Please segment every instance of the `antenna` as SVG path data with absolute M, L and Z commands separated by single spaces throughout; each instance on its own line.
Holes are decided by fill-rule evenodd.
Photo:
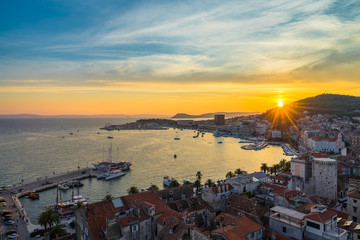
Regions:
M 116 159 L 118 162 L 119 158 L 119 146 L 117 146 L 117 155 Z

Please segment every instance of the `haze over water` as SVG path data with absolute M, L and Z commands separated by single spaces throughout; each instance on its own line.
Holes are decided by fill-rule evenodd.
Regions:
M 2 185 L 19 183 L 22 178 L 26 181 L 34 180 L 39 177 L 43 177 L 67 171 L 76 170 L 78 166 L 83 167 L 89 166 L 103 159 L 103 146 L 105 150 L 104 158 L 107 159 L 110 142 L 113 147 L 113 160 L 117 157 L 117 147 L 119 147 L 119 160 L 132 162 L 131 170 L 123 177 L 109 181 L 99 181 L 95 179 L 81 180 L 86 185 L 80 189 L 80 194 L 90 197 L 90 202 L 100 201 L 108 193 L 114 196 L 126 195 L 129 187 L 134 185 L 141 189 L 147 189 L 151 184 L 155 184 L 162 188 L 162 178 L 167 175 L 176 178 L 181 184 L 184 179 L 195 179 L 196 171 L 201 171 L 203 175 L 203 182 L 210 178 L 214 180 L 224 179 L 227 172 L 240 168 L 249 172 L 259 171 L 261 163 L 265 162 L 271 165 L 289 157 L 284 156 L 281 147 L 273 146 L 260 151 L 247 151 L 240 148 L 242 144 L 238 143 L 239 139 L 229 137 L 221 139 L 224 144 L 218 144 L 218 139 L 208 132 L 203 137 L 193 138 L 195 132 L 191 130 L 170 129 L 166 130 L 132 130 L 108 132 L 99 130 L 107 121 L 115 124 L 133 121 L 135 119 L 0 119 L 0 163 L 2 167 L 0 171 L 0 181 Z M 32 201 L 28 199 L 21 199 L 34 224 L 44 207 L 55 203 L 56 191 L 53 189 L 40 193 L 40 201 Z M 70 199 L 72 190 L 68 190 L 62 200 Z M 110 134 L 115 138 L 111 140 L 107 138 Z M 175 136 L 181 137 L 179 141 L 174 140 Z M 178 155 L 176 160 L 174 154 Z

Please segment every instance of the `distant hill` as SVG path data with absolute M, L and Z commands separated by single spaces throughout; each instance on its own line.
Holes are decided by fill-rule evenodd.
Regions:
M 281 124 L 281 122 L 288 124 L 303 116 L 305 111 L 307 112 L 307 115 L 324 114 L 333 114 L 339 116 L 360 116 L 360 97 L 351 96 L 347 95 L 329 94 L 322 94 L 314 97 L 311 97 L 296 101 L 292 103 L 288 104 L 281 108 L 273 108 L 268 110 L 262 117 L 272 121 L 277 118 L 276 122 Z
M 317 96 L 304 99 L 297 101 L 293 103 L 289 104 L 289 107 L 301 112 L 306 111 L 312 114 L 323 114 L 328 113 L 326 114 L 347 115 L 356 115 L 356 111 L 360 111 L 360 97 L 351 96 L 347 95 L 329 94 L 316 95 Z
M 225 115 L 225 118 L 237 117 L 241 116 L 245 116 L 254 114 L 258 114 L 258 112 L 218 112 L 214 113 L 207 113 L 199 115 L 192 115 L 184 113 L 179 113 L 175 115 L 172 117 L 170 118 L 214 118 L 214 115 L 221 114 Z
M 0 118 L 170 118 L 170 116 L 168 115 L 162 115 L 142 114 L 135 115 L 117 114 L 108 114 L 88 115 L 45 115 L 25 114 L 16 114 L 12 115 L 0 115 Z

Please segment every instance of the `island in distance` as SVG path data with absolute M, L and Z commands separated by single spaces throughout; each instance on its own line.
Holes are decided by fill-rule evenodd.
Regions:
M 207 113 L 199 115 L 192 115 L 184 113 L 178 113 L 175 115 L 170 118 L 172 118 L 177 119 L 182 118 L 214 118 L 214 115 L 225 115 L 225 118 L 229 118 L 236 117 L 244 116 L 256 114 L 259 114 L 259 112 L 217 112 L 215 113 Z

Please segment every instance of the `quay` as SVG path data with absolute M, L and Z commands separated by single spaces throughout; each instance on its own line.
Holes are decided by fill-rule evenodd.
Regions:
M 79 180 L 91 177 L 96 177 L 96 172 L 94 168 L 80 168 L 77 170 L 68 172 L 55 175 L 51 177 L 41 177 L 33 181 L 25 183 L 17 184 L 10 188 L 6 189 L 0 193 L 0 197 L 2 197 L 6 200 L 7 204 L 7 208 L 13 212 L 14 225 L 9 226 L 5 226 L 5 229 L 1 229 L 0 234 L 0 239 L 4 239 L 4 233 L 7 231 L 16 230 L 19 235 L 19 240 L 26 240 L 30 239 L 30 234 L 27 227 L 31 224 L 30 220 L 26 211 L 19 200 L 19 198 L 28 195 L 29 192 L 39 192 L 44 191 L 48 189 L 54 188 L 63 183 L 75 180 Z

